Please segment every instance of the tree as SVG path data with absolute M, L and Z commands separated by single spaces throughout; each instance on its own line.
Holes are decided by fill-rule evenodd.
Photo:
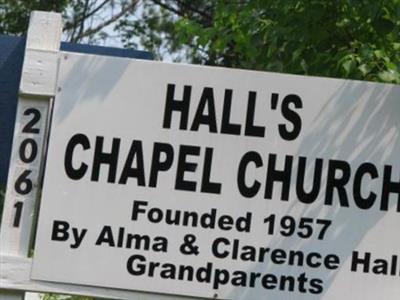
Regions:
M 63 13 L 64 29 L 64 39 L 74 43 L 81 42 L 96 44 L 105 41 L 109 37 L 107 32 L 102 30 L 119 20 L 125 15 L 134 13 L 138 0 L 104 0 L 100 1 L 96 0 L 32 0 L 28 1 L 10 0 L 0 0 L 0 34 L 14 34 L 21 35 L 26 33 L 28 27 L 30 12 L 34 10 L 53 11 Z
M 135 19 L 130 16 L 125 17 L 117 26 L 126 47 L 132 45 L 132 39 L 136 36 L 140 36 L 140 44 L 160 57 L 166 53 L 178 60 L 182 59 L 195 63 L 299 74 L 358 79 L 385 82 L 400 83 L 400 0 L 373 1 L 365 0 L 283 0 L 279 1 L 269 0 L 217 1 L 195 0 L 150 0 L 144 1 L 141 17 Z
M 30 11 L 35 10 L 40 10 L 61 12 L 64 11 L 68 4 L 68 0 L 52 0 L 48 1 L 34 0 L 29 1 L 7 0 L 0 0 L 0 34 L 18 34 L 25 33 L 28 27 Z
M 152 52 L 160 59 L 184 60 L 192 63 L 233 67 L 298 74 L 367 80 L 400 84 L 400 0 L 233 0 L 106 0 L 102 1 L 88 0 L 32 0 L 28 1 L 10 0 L 0 0 L 0 33 L 13 34 L 22 34 L 26 32 L 30 11 L 37 9 L 62 12 L 65 20 L 65 36 L 69 41 L 96 43 L 107 40 L 108 34 L 102 29 L 116 23 L 115 31 L 117 36 L 126 47 L 140 46 Z M 0 191 L 0 205 L 3 196 Z
M 0 0 L 0 33 L 15 33 L 20 34 L 26 31 L 30 11 L 36 9 L 59 11 L 63 13 L 65 22 L 64 33 L 66 39 L 73 42 L 100 43 L 108 44 L 109 32 L 103 29 L 115 24 L 115 37 L 126 47 L 143 47 L 162 59 L 183 60 L 192 63 L 233 67 L 289 73 L 400 83 L 400 0 L 382 0 L 378 1 L 362 0 L 209 0 L 65 0 L 34 0 L 30 1 Z

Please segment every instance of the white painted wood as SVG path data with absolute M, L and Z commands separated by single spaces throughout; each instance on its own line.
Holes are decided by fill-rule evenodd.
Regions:
M 59 53 L 47 51 L 30 49 L 26 49 L 20 86 L 20 94 L 31 95 L 54 96 L 56 83 Z
M 29 292 L 25 293 L 25 299 L 23 300 L 41 300 L 41 294 L 37 293 L 34 293 Z
M 7 188 L 5 200 L 0 235 L 0 255 L 8 255 L 16 257 L 26 257 L 30 249 L 31 235 L 36 202 L 38 195 L 44 148 L 46 138 L 48 114 L 50 99 L 54 96 L 57 71 L 58 52 L 61 38 L 62 22 L 61 15 L 56 13 L 40 12 L 32 12 L 26 44 L 25 55 L 21 80 L 13 142 Z M 24 291 L 12 292 L 13 288 L 0 283 L 0 299 L 20 300 L 24 298 Z M 21 185 L 21 189 L 26 189 L 30 192 L 18 192 L 14 185 L 23 174 L 27 174 L 23 178 L 28 178 L 32 185 L 31 190 L 26 182 Z M 19 151 L 21 147 L 25 149 L 28 157 L 32 154 L 33 144 L 37 145 L 37 155 L 31 155 L 32 159 L 22 159 Z M 22 129 L 40 113 L 40 117 L 31 129 L 24 133 Z M 28 140 L 30 145 L 25 148 L 26 144 Z M 3 267 L 0 275 L 4 276 Z
M 79 295 L 83 295 L 102 298 L 115 299 L 138 300 L 177 300 L 181 299 L 190 300 L 198 299 L 198 298 L 174 296 L 161 295 L 142 292 L 135 292 L 124 290 L 84 286 L 68 284 L 54 283 L 44 281 L 30 280 L 30 273 L 32 260 L 29 258 L 6 256 L 0 256 L 0 268 L 2 271 L 0 277 L 0 286 L 8 289 L 26 291 L 47 292 L 63 294 Z
M 34 93 L 35 90 L 30 90 L 30 93 L 25 93 L 25 96 L 20 96 L 18 103 L 16 120 L 7 189 L 0 236 L 0 248 L 2 253 L 24 256 L 28 254 L 31 228 L 31 224 L 38 183 L 38 176 L 41 163 L 41 155 L 43 148 L 43 144 L 50 97 L 47 91 L 44 95 L 39 93 Z M 24 67 L 26 71 L 22 73 L 21 86 L 22 86 L 26 76 L 32 81 L 33 75 L 27 75 L 29 69 L 33 73 L 44 73 L 51 69 L 51 73 L 54 78 L 50 79 L 55 84 L 56 71 L 54 69 L 56 44 L 60 44 L 61 28 L 61 14 L 41 12 L 33 12 L 31 16 L 27 39 L 26 48 L 27 55 L 24 61 Z M 21 131 L 23 126 L 32 119 L 32 115 L 24 115 L 29 108 L 35 108 L 41 112 L 41 118 L 35 127 L 39 129 L 40 134 L 27 134 L 28 137 L 33 139 L 38 142 L 38 157 L 28 165 L 20 161 L 18 152 L 21 141 L 27 136 L 21 136 Z M 23 196 L 16 193 L 14 187 L 16 177 L 20 176 L 21 168 L 28 168 L 32 169 L 32 176 L 30 178 L 33 184 L 33 191 L 27 195 Z M 24 207 L 21 222 L 22 226 L 18 230 L 14 229 L 12 225 L 15 214 L 15 210 L 14 205 L 17 200 L 26 202 L 28 209 Z M 35 54 L 32 49 L 37 49 L 42 50 L 46 48 L 50 49 L 48 53 L 50 69 L 45 66 L 48 64 L 45 52 Z M 29 61 L 32 56 L 36 60 L 33 62 Z M 44 74 L 42 75 L 50 80 L 49 76 Z M 35 65 L 38 70 L 33 70 Z M 37 92 L 42 91 L 38 88 Z M 52 89 L 54 93 L 54 87 Z
M 48 96 L 54 96 L 55 91 L 56 77 L 58 61 L 58 52 L 60 43 L 62 27 L 62 19 L 60 14 L 49 12 L 34 11 L 31 15 L 28 32 L 23 66 L 20 87 L 20 94 L 26 94 Z
M 43 142 L 45 138 L 45 129 L 48 111 L 48 100 L 44 99 L 30 99 L 25 97 L 21 97 L 18 103 L 16 121 L 13 140 L 13 145 L 8 176 L 8 180 L 4 206 L 0 238 L 0 248 L 2 254 L 25 256 L 28 254 L 30 244 L 31 228 L 33 220 L 36 198 L 37 198 L 39 178 L 43 149 Z M 25 139 L 33 139 L 36 143 L 38 150 L 37 156 L 34 161 L 28 164 L 21 161 L 19 154 L 19 149 Z M 32 182 L 32 191 L 24 196 L 16 192 L 15 185 L 17 180 L 28 169 L 31 173 L 28 177 Z M 23 127 L 32 119 L 32 115 L 23 115 L 33 108 L 40 112 L 41 118 L 34 128 L 39 130 L 39 134 L 22 133 Z M 22 212 L 19 226 L 15 226 L 16 215 L 17 213 L 16 203 L 22 203 Z
M 60 13 L 37 11 L 32 11 L 28 31 L 26 46 L 27 49 L 33 49 L 49 51 L 58 51 L 61 39 L 62 27 L 62 19 Z
M 47 292 L 63 294 L 82 295 L 112 299 L 147 300 L 197 299 L 184 297 L 169 296 L 112 289 L 36 281 L 30 279 L 32 260 L 27 257 L 30 242 L 33 217 L 38 188 L 38 181 L 42 160 L 35 162 L 35 190 L 31 192 L 33 196 L 25 197 L 28 207 L 22 216 L 20 229 L 13 228 L 12 225 L 15 214 L 14 206 L 16 199 L 13 186 L 17 169 L 23 165 L 18 159 L 18 147 L 21 141 L 21 129 L 26 120 L 22 113 L 28 107 L 33 107 L 39 110 L 43 116 L 48 116 L 49 102 L 55 91 L 55 87 L 58 55 L 57 51 L 59 46 L 61 33 L 61 18 L 59 14 L 39 12 L 32 12 L 27 40 L 25 58 L 20 88 L 20 97 L 18 103 L 17 113 L 8 183 L 0 235 L 0 300 L 24 300 L 25 291 L 40 292 Z M 41 130 L 41 137 L 33 137 L 40 142 L 42 153 L 47 135 L 45 130 Z M 47 120 L 39 125 L 40 129 L 45 129 Z

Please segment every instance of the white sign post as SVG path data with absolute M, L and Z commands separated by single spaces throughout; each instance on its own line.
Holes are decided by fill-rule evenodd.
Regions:
M 2 278 L 7 278 L 6 274 L 8 271 L 16 273 L 19 268 L 14 264 L 9 264 L 9 259 L 27 257 L 30 249 L 34 214 L 43 161 L 43 151 L 47 135 L 47 124 L 48 112 L 51 98 L 54 97 L 58 62 L 58 51 L 60 44 L 62 22 L 60 13 L 32 12 L 27 38 L 25 54 L 20 86 L 20 92 L 17 109 L 16 119 L 7 188 L 2 219 L 0 239 L 0 257 Z M 21 299 L 25 296 L 23 292 L 5 292 L 0 284 L 0 297 L 7 299 Z
M 0 300 L 20 300 L 24 298 L 27 291 L 65 294 L 82 295 L 111 299 L 171 300 L 176 298 L 132 291 L 112 289 L 108 288 L 48 282 L 31 279 L 32 259 L 28 256 L 31 251 L 33 229 L 35 220 L 35 209 L 40 189 L 40 181 L 43 165 L 43 153 L 48 137 L 47 124 L 48 126 L 50 100 L 55 96 L 61 29 L 61 15 L 57 13 L 34 11 L 31 16 L 26 43 L 25 55 L 20 86 L 20 94 L 17 111 L 7 188 L 3 212 L 0 236 Z
M 400 237 L 396 231 L 400 226 L 399 102 L 400 86 L 393 85 L 171 64 L 65 53 L 61 62 L 49 146 L 32 275 L 34 280 L 176 295 L 228 299 L 311 299 L 396 300 L 400 294 Z

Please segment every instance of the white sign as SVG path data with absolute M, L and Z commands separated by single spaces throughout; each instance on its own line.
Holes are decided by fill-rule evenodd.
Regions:
M 32 275 L 33 279 L 191 296 L 230 299 L 308 299 L 397 300 L 400 294 L 400 137 L 400 86 L 217 68 L 203 67 L 73 54 L 69 54 L 61 61 L 58 92 L 55 101 Z

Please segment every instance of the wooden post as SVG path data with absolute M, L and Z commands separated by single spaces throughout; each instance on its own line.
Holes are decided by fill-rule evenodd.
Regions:
M 40 187 L 40 180 L 43 166 L 49 120 L 51 100 L 55 97 L 59 59 L 62 54 L 59 49 L 62 25 L 61 15 L 56 13 L 40 12 L 35 11 L 31 15 L 20 87 L 9 172 L 0 235 L 0 300 L 23 300 L 26 291 L 79 295 L 86 295 L 100 298 L 134 300 L 193 300 L 195 298 L 170 295 L 166 295 L 101 287 L 96 287 L 35 280 L 30 279 L 32 260 L 29 256 L 35 209 L 39 195 Z
M 62 28 L 62 19 L 60 14 L 56 13 L 34 11 L 31 15 L 26 43 L 25 53 L 20 85 L 20 89 L 12 149 L 0 236 L 0 257 L 8 256 L 15 257 L 28 257 L 30 249 L 32 228 L 37 198 L 40 188 L 39 184 L 42 172 L 49 114 L 50 100 L 55 96 L 56 79 L 58 66 L 59 50 Z M 8 291 L 2 290 L 0 285 L 0 298 L 10 300 L 24 299 L 24 293 L 20 291 Z

